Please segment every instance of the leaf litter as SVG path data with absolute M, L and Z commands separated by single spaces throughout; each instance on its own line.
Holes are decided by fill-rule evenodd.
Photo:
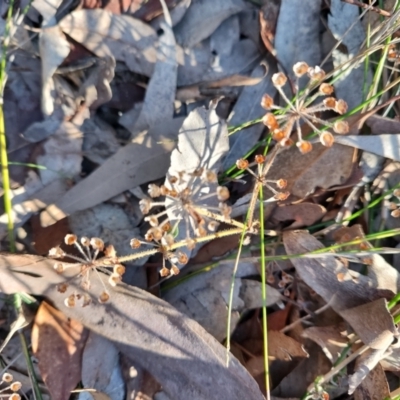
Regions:
M 14 19 L 3 104 L 10 160 L 24 165 L 11 166 L 12 211 L 20 255 L 0 255 L 0 292 L 6 295 L 27 292 L 41 301 L 32 330 L 32 349 L 39 362 L 40 378 L 53 398 L 68 398 L 81 381 L 80 399 L 163 398 L 189 399 L 338 398 L 348 392 L 351 399 L 385 398 L 397 392 L 392 378 L 399 370 L 395 305 L 390 300 L 399 292 L 398 239 L 398 148 L 399 129 L 396 85 L 398 59 L 396 41 L 387 48 L 398 11 L 387 6 L 381 30 L 367 24 L 373 10 L 362 13 L 354 2 L 265 0 L 259 5 L 242 1 L 177 1 L 122 4 L 51 2 L 34 1 L 28 12 Z M 385 92 L 360 104 L 374 94 L 371 82 L 380 67 L 364 60 L 367 54 L 388 51 L 382 86 Z M 269 371 L 265 371 L 261 309 L 267 306 Z M 230 290 L 233 294 L 231 320 L 232 353 L 227 361 L 225 346 Z M 260 204 L 256 192 L 262 187 L 266 237 L 260 237 Z M 17 329 L 1 324 L 5 353 Z M 7 250 L 8 215 L 0 215 L 2 247 Z M 232 277 L 241 234 L 245 243 L 236 276 Z M 33 256 L 36 239 L 39 248 L 52 247 L 47 257 Z M 29 393 L 29 379 L 18 370 L 23 393 Z M 266 256 L 266 284 L 261 283 L 261 258 Z M 11 307 L 2 304 L 0 321 L 6 320 Z M 322 48 L 331 37 L 333 50 Z M 265 254 L 260 254 L 260 241 L 265 243 Z

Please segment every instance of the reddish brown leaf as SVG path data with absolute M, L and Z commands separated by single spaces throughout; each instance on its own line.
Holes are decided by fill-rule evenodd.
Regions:
M 272 55 L 275 51 L 273 46 L 275 35 L 281 0 L 272 0 L 267 2 L 261 9 L 259 14 L 260 20 L 260 24 L 261 28 L 260 33 L 262 40 L 266 48 Z
M 382 366 L 379 363 L 366 377 L 354 393 L 354 400 L 365 400 L 363 399 L 379 400 L 390 397 L 389 386 Z
M 73 390 L 81 379 L 81 361 L 83 349 L 87 338 L 88 332 L 79 321 L 68 318 L 61 312 L 51 306 L 43 301 L 36 315 L 32 331 L 32 349 L 39 362 L 39 368 L 44 381 L 53 399 L 65 400 L 69 399 L 71 390 Z

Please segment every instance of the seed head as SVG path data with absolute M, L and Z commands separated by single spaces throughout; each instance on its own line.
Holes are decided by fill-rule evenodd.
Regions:
M 265 162 L 266 158 L 264 155 L 259 155 L 261 154 L 255 156 L 255 162 L 258 164 L 263 164 Z
M 275 141 L 279 142 L 286 138 L 286 133 L 283 131 L 278 129 L 274 131 L 272 137 Z
M 287 77 L 281 72 L 279 72 L 272 75 L 272 82 L 275 87 L 281 87 L 285 85 L 287 81 Z
M 149 184 L 148 189 L 148 193 L 151 198 L 153 198 L 161 196 L 161 192 L 160 187 L 154 184 Z
M 98 299 L 99 302 L 101 303 L 105 303 L 109 301 L 110 297 L 109 293 L 107 291 L 103 291 L 100 295 Z
M 103 251 L 104 247 L 104 243 L 102 239 L 94 237 L 90 239 L 90 244 L 94 250 Z
M 12 383 L 11 383 L 10 387 L 11 391 L 16 392 L 20 390 L 22 386 L 21 382 L 17 381 Z
M 13 380 L 14 379 L 12 374 L 8 373 L 4 373 L 2 376 L 2 382 L 9 383 L 11 383 Z
M 298 147 L 302 154 L 305 154 L 311 151 L 312 149 L 312 144 L 308 141 L 303 140 L 296 143 L 297 147 Z
M 136 249 L 140 248 L 141 244 L 141 243 L 138 239 L 134 238 L 130 240 L 130 245 L 132 249 Z
M 287 184 L 287 180 L 283 179 L 279 179 L 276 183 L 276 184 L 279 189 L 283 189 L 286 188 Z
M 64 271 L 64 267 L 63 263 L 59 262 L 58 262 L 56 263 L 55 263 L 53 267 L 56 272 L 60 274 Z
M 349 132 L 349 125 L 347 121 L 336 121 L 334 124 L 333 128 L 335 132 L 336 133 L 341 134 L 345 134 Z
M 236 167 L 241 170 L 247 169 L 249 166 L 249 162 L 247 160 L 243 159 L 240 159 L 236 161 Z
M 203 180 L 208 183 L 216 183 L 218 182 L 218 178 L 217 175 L 214 171 L 210 170 L 205 170 L 203 176 Z
M 217 197 L 219 201 L 225 201 L 229 199 L 230 195 L 229 190 L 224 186 L 218 186 L 217 189 Z
M 54 247 L 49 250 L 48 257 L 53 258 L 61 258 L 65 257 L 65 253 L 66 254 L 60 247 Z
M 325 75 L 325 72 L 318 66 L 314 66 L 316 67 L 309 67 L 308 72 L 308 74 L 311 80 L 315 81 L 319 81 L 324 79 Z
M 334 142 L 334 138 L 332 134 L 330 132 L 326 131 L 325 131 L 321 133 L 320 137 L 320 141 L 323 145 L 327 147 L 331 147 L 332 146 Z
M 309 68 L 308 64 L 304 62 L 297 62 L 293 67 L 293 71 L 296 76 L 297 77 L 301 77 L 308 72 Z
M 152 206 L 152 202 L 151 199 L 147 198 L 144 198 L 139 201 L 139 206 L 141 211 L 144 215 L 148 214 Z
M 334 89 L 332 85 L 327 83 L 322 83 L 319 88 L 320 93 L 323 95 L 331 95 L 333 93 Z
M 346 113 L 348 108 L 347 104 L 344 100 L 340 99 L 336 101 L 335 107 L 335 111 L 341 115 L 345 114 Z
M 119 283 L 123 280 L 122 279 L 121 275 L 117 274 L 118 273 L 114 273 L 109 277 L 108 281 L 110 285 L 114 287 Z
M 16 393 L 12 393 L 9 398 L 9 400 L 19 400 L 21 399 L 20 395 Z
M 77 241 L 77 236 L 73 234 L 67 234 L 64 239 L 66 245 L 72 245 L 76 243 Z
M 115 264 L 113 268 L 113 272 L 116 274 L 120 275 L 121 276 L 125 273 L 126 267 L 121 264 Z
M 268 127 L 271 131 L 274 131 L 279 128 L 279 125 L 276 118 L 274 114 L 270 113 L 266 113 L 268 114 L 265 114 L 262 121 L 264 125 Z
M 264 109 L 268 110 L 272 107 L 274 103 L 272 97 L 267 94 L 264 94 L 261 101 L 261 105 Z
M 279 201 L 283 201 L 287 199 L 290 195 L 290 192 L 279 192 L 275 194 L 274 198 Z
M 396 189 L 393 191 L 393 195 L 398 198 L 400 198 L 400 189 Z

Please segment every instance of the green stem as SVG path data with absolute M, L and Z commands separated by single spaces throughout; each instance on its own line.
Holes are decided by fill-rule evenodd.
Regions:
M 260 251 L 261 253 L 261 271 L 262 293 L 262 323 L 263 331 L 264 353 L 264 365 L 265 375 L 266 393 L 267 399 L 270 399 L 269 371 L 268 348 L 268 341 L 267 318 L 267 311 L 266 302 L 267 296 L 266 287 L 266 272 L 265 253 L 264 230 L 264 213 L 263 192 L 263 188 L 264 187 L 260 186 L 259 194 L 260 204 L 260 225 L 261 247 Z
M 11 192 L 10 183 L 6 142 L 5 125 L 3 108 L 4 98 L 4 90 L 6 79 L 6 72 L 7 54 L 8 46 L 11 35 L 11 24 L 14 1 L 11 0 L 8 7 L 7 19 L 2 50 L 0 66 L 0 116 L 0 159 L 2 175 L 4 195 L 4 206 L 8 219 L 7 227 L 8 229 L 8 236 L 10 244 L 10 252 L 15 252 L 16 248 L 15 246 L 14 227 L 12 211 Z

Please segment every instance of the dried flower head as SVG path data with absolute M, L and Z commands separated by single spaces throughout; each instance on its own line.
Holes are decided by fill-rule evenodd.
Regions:
M 294 65 L 293 70 L 297 79 L 296 86 L 298 86 L 298 79 L 306 74 L 309 76 L 310 80 L 305 89 L 297 95 L 293 101 L 289 100 L 282 87 L 288 82 L 286 76 L 281 72 L 274 74 L 272 78 L 272 82 L 287 105 L 285 107 L 281 107 L 273 103 L 273 99 L 268 95 L 264 95 L 260 104 L 268 111 L 263 118 L 263 123 L 268 127 L 272 134 L 273 139 L 277 141 L 283 146 L 288 146 L 292 144 L 290 137 L 294 127 L 297 133 L 297 146 L 302 153 L 306 153 L 312 150 L 312 144 L 303 139 L 301 125 L 304 122 L 316 132 L 319 136 L 322 144 L 330 148 L 334 142 L 334 136 L 329 132 L 321 130 L 318 125 L 326 126 L 333 129 L 336 133 L 343 134 L 349 131 L 348 124 L 344 121 L 339 121 L 332 123 L 321 119 L 318 114 L 327 110 L 332 110 L 342 115 L 347 112 L 347 103 L 342 99 L 337 100 L 333 97 L 328 97 L 314 104 L 319 96 L 330 96 L 334 90 L 332 85 L 322 81 L 325 77 L 325 72 L 319 67 L 309 67 L 305 62 L 299 62 Z M 276 115 L 271 111 L 277 111 Z M 315 89 L 319 88 L 315 93 Z
M 176 222 L 172 228 L 173 231 L 179 222 L 183 221 L 187 238 L 191 238 L 193 234 L 199 237 L 204 236 L 209 232 L 209 227 L 215 230 L 215 225 L 209 223 L 213 220 L 230 223 L 230 219 L 224 202 L 229 199 L 230 195 L 228 188 L 217 185 L 217 177 L 216 172 L 202 168 L 199 168 L 191 172 L 181 172 L 176 176 L 168 176 L 165 185 L 160 187 L 154 184 L 149 185 L 149 194 L 150 198 L 145 198 L 140 201 L 141 210 L 144 214 L 148 214 L 152 208 L 159 207 L 164 207 L 164 209 L 156 214 L 145 217 L 145 221 L 149 222 L 151 226 L 144 237 L 148 241 L 160 242 L 164 236 L 165 232 L 171 231 L 171 219 Z M 156 195 L 165 196 L 165 199 L 161 201 L 155 201 L 151 198 L 159 197 Z M 136 240 L 130 245 L 137 245 Z
M 1 385 L 0 392 L 0 398 L 5 398 L 9 399 L 18 400 L 21 398 L 19 394 L 15 392 L 17 392 L 21 389 L 22 385 L 21 382 L 17 381 L 13 381 L 13 375 L 9 373 L 4 373 L 2 377 L 1 376 L 0 387 Z M 4 384 L 7 386 L 3 386 Z
M 267 161 L 267 158 L 263 155 L 255 155 L 255 159 L 254 163 L 249 164 L 247 160 L 238 160 L 236 163 L 237 166 L 245 167 L 243 169 L 250 173 L 256 179 L 256 183 L 267 188 L 272 191 L 273 195 L 270 199 L 265 201 L 272 201 L 283 200 L 287 199 L 290 194 L 289 192 L 280 192 L 273 187 L 272 185 L 276 186 L 279 189 L 283 189 L 287 186 L 287 182 L 285 179 L 273 180 L 269 180 L 266 176 L 269 170 L 270 165 Z M 257 165 L 256 173 L 250 168 Z M 258 189 L 256 192 L 258 193 Z
M 389 209 L 393 211 L 391 211 L 391 216 L 395 218 L 399 218 L 400 216 L 400 189 L 395 189 L 393 192 L 393 196 L 396 198 L 395 201 L 390 202 L 389 205 Z
M 113 286 L 120 282 L 125 271 L 125 267 L 119 263 L 113 246 L 108 246 L 105 248 L 103 240 L 95 237 L 92 238 L 82 237 L 79 242 L 76 235 L 67 234 L 64 241 L 68 245 L 75 245 L 81 256 L 77 256 L 66 253 L 58 247 L 49 250 L 49 256 L 55 258 L 68 258 L 74 261 L 74 263 L 70 263 L 58 261 L 54 264 L 54 268 L 57 273 L 61 274 L 72 268 L 78 268 L 78 274 L 74 277 L 79 279 L 80 286 L 87 291 L 90 287 L 91 274 L 95 274 L 99 278 L 104 290 L 98 300 L 103 303 L 105 298 L 105 292 L 109 296 L 108 292 L 101 277 L 100 271 L 111 276 L 108 282 Z M 78 305 L 85 306 L 89 304 L 91 300 L 89 294 L 83 294 L 75 291 L 65 298 L 65 305 L 69 307 L 74 307 Z M 57 286 L 58 291 L 62 293 L 66 293 L 68 289 L 68 283 L 62 283 Z M 98 260 L 99 255 L 103 250 L 106 256 Z M 109 269 L 113 269 L 112 273 Z

